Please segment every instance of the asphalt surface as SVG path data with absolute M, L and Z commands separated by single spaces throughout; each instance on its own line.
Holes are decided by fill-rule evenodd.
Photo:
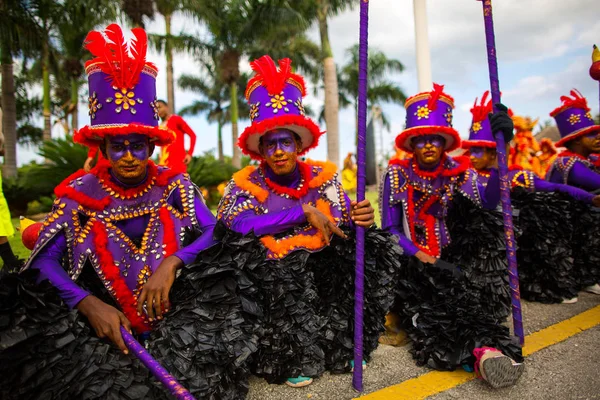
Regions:
M 526 359 L 526 371 L 515 387 L 495 391 L 480 381 L 472 381 L 431 397 L 438 400 L 455 399 L 523 399 L 531 400 L 544 399 L 600 399 L 600 329 L 600 325 L 588 330 L 533 354 Z M 343 400 L 356 398 L 360 395 L 351 387 L 352 374 L 332 375 L 327 373 L 306 388 L 291 388 L 286 385 L 269 385 L 263 380 L 256 377 L 252 378 L 248 400 L 297 400 L 312 399 Z M 380 345 L 364 373 L 364 393 L 370 393 L 432 371 L 427 368 L 417 367 L 408 352 L 409 346 L 393 347 Z M 600 296 L 581 292 L 578 303 L 567 305 L 557 304 L 551 305 L 523 302 L 523 316 L 525 333 L 529 334 L 569 318 L 600 304 Z

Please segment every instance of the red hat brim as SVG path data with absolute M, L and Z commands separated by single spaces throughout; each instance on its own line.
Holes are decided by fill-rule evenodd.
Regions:
M 496 142 L 484 140 L 464 140 L 466 141 L 462 141 L 462 148 L 467 150 L 474 147 L 495 148 L 496 148 Z
M 557 147 L 563 147 L 569 142 L 583 136 L 596 131 L 600 132 L 600 125 L 594 125 L 587 127 L 574 132 L 562 138 L 554 144 Z
M 457 131 L 451 127 L 435 126 L 418 126 L 404 130 L 400 135 L 398 135 L 395 142 L 397 147 L 409 153 L 414 153 L 410 143 L 412 138 L 420 136 L 431 135 L 439 135 L 445 138 L 446 142 L 445 151 L 448 152 L 452 151 L 460 147 L 461 143 L 460 137 Z
M 325 133 L 309 118 L 297 115 L 283 115 L 278 116 L 254 123 L 245 129 L 238 140 L 238 145 L 244 154 L 249 156 L 255 160 L 261 160 L 264 158 L 260 155 L 259 146 L 260 137 L 270 131 L 277 129 L 288 129 L 299 135 L 302 141 L 302 150 L 299 155 L 303 155 L 312 149 L 318 146 L 319 138 Z
M 95 147 L 102 143 L 106 137 L 111 136 L 137 134 L 148 136 L 153 143 L 159 146 L 165 146 L 170 144 L 175 140 L 175 135 L 173 131 L 165 127 L 159 126 L 154 127 L 140 124 L 128 124 L 126 125 L 104 126 L 85 126 L 79 130 L 74 135 L 74 142 L 82 144 L 89 147 Z

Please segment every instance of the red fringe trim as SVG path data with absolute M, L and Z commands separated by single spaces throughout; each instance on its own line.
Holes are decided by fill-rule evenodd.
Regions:
M 476 147 L 492 148 L 496 148 L 496 142 L 483 140 L 476 141 L 474 140 L 466 140 L 462 142 L 462 148 L 467 150 Z
M 77 191 L 76 189 L 67 184 L 73 180 L 86 175 L 85 171 L 80 170 L 70 176 L 55 188 L 54 193 L 57 198 L 65 197 L 70 199 L 87 208 L 101 211 L 105 209 L 111 202 L 110 196 L 107 196 L 101 199 L 95 199 L 82 192 Z
M 467 171 L 470 167 L 470 158 L 465 156 L 460 156 L 449 159 L 459 164 L 451 169 L 445 169 L 442 175 L 446 177 L 450 177 L 459 175 Z
M 409 226 L 413 240 L 413 243 L 422 251 L 434 257 L 438 257 L 440 254 L 440 249 L 435 232 L 435 217 L 425 213 L 438 199 L 438 196 L 433 196 L 428 199 L 419 213 L 419 218 L 425 222 L 425 226 L 427 241 L 427 246 L 422 246 L 415 241 L 416 235 L 414 222 L 416 222 L 413 198 L 414 194 L 414 189 L 412 185 L 408 185 L 408 207 Z
M 247 148 L 247 141 L 250 136 L 258 134 L 262 135 L 271 130 L 278 128 L 285 128 L 290 129 L 289 127 L 293 125 L 306 128 L 312 136 L 313 140 L 311 144 L 303 149 L 298 155 L 303 155 L 310 150 L 318 146 L 319 139 L 325 132 L 320 131 L 320 129 L 310 118 L 294 115 L 276 116 L 275 117 L 255 123 L 246 128 L 238 140 L 238 145 L 243 153 L 255 160 L 263 160 L 263 157 L 258 153 Z
M 149 331 L 150 327 L 146 320 L 137 315 L 137 299 L 127 285 L 124 280 L 119 269 L 115 266 L 112 254 L 107 250 L 108 244 L 108 237 L 104 226 L 100 221 L 95 221 L 92 226 L 92 231 L 94 234 L 94 241 L 96 253 L 98 257 L 100 267 L 106 279 L 111 282 L 115 297 L 123 312 L 131 323 L 136 332 L 141 333 Z
M 173 142 L 175 138 L 175 133 L 167 128 L 159 126 L 154 127 L 135 123 L 122 126 L 111 126 L 103 127 L 85 126 L 79 130 L 74 135 L 74 142 L 90 147 L 98 146 L 102 142 L 106 136 L 110 136 L 136 134 L 140 134 L 148 136 L 157 146 L 165 146 Z
M 425 178 L 435 178 L 439 176 L 443 171 L 445 167 L 446 158 L 447 158 L 445 154 L 443 154 L 438 167 L 434 170 L 429 171 L 421 169 L 417 161 L 413 158 L 411 158 L 411 166 L 414 172 L 419 176 Z
M 452 144 L 444 150 L 450 152 L 460 147 L 461 143 L 460 137 L 457 131 L 451 127 L 433 126 L 425 126 L 423 127 L 418 127 L 410 128 L 404 131 L 399 135 L 397 137 L 395 142 L 397 147 L 409 153 L 413 153 L 413 149 L 404 145 L 407 139 L 412 137 L 436 134 L 440 134 L 441 133 L 449 136 L 454 140 Z
M 305 196 L 308 192 L 310 188 L 312 168 L 307 164 L 303 162 L 298 162 L 298 166 L 304 183 L 303 187 L 298 190 L 294 188 L 289 188 L 278 184 L 274 182 L 265 175 L 265 181 L 268 187 L 278 195 L 287 195 L 295 199 L 299 199 Z M 265 164 L 264 162 L 260 165 L 264 172 Z
M 557 147 L 562 147 L 567 143 L 580 137 L 588 134 L 595 131 L 600 131 L 600 125 L 593 125 L 575 132 L 560 139 L 556 144 Z
M 116 183 L 112 181 L 109 171 L 109 165 L 105 164 L 99 165 L 92 171 L 96 176 L 107 188 L 117 193 L 124 198 L 129 198 L 143 194 L 145 190 L 151 188 L 155 183 L 158 172 L 157 166 L 151 161 L 149 161 L 147 171 L 148 174 L 145 185 L 137 187 L 125 189 Z
M 163 206 L 159 211 L 159 218 L 163 226 L 163 230 L 164 234 L 163 241 L 164 248 L 166 253 L 165 258 L 170 256 L 174 254 L 179 248 L 177 237 L 175 230 L 175 225 L 172 219 L 171 214 L 167 208 Z
M 553 110 L 550 114 L 551 117 L 555 117 L 558 114 L 569 108 L 575 108 L 584 109 L 586 112 L 592 110 L 587 106 L 587 101 L 581 94 L 577 89 L 573 89 L 569 94 L 573 97 L 565 96 L 561 96 L 560 99 L 562 103 L 561 106 Z

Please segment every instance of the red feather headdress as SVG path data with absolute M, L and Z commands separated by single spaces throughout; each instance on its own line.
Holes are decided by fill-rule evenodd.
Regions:
M 591 110 L 590 109 L 587 104 L 587 101 L 577 89 L 574 89 L 569 92 L 572 97 L 566 96 L 561 96 L 560 98 L 562 105 L 551 112 L 549 116 L 553 117 L 568 108 L 575 108 L 584 109 L 586 112 Z
M 128 43 L 125 39 L 121 27 L 117 24 L 110 24 L 103 32 L 97 31 L 91 31 L 86 37 L 84 43 L 84 47 L 92 53 L 95 58 L 85 63 L 86 67 L 93 64 L 97 64 L 101 71 L 108 75 L 112 85 L 121 88 L 132 88 L 138 83 L 141 72 L 146 65 L 156 69 L 155 65 L 146 61 L 147 45 L 147 39 L 146 32 L 141 28 L 135 28 L 131 30 L 134 36 Z
M 251 62 L 250 65 L 255 74 L 253 78 L 249 80 L 246 89 L 246 98 L 249 98 L 251 90 L 259 85 L 264 86 L 270 95 L 279 94 L 284 88 L 289 79 L 298 84 L 302 96 L 306 96 L 305 82 L 303 77 L 292 72 L 291 61 L 289 58 L 280 59 L 278 68 L 270 56 L 265 55 Z

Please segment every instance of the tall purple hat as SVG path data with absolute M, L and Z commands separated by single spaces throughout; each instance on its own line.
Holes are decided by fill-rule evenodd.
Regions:
M 146 135 L 160 147 L 173 142 L 174 132 L 159 126 L 156 93 L 156 81 L 157 69 L 153 63 L 146 62 L 147 42 L 146 32 L 139 27 L 132 30 L 134 38 L 127 44 L 120 26 L 112 23 L 103 32 L 91 31 L 85 39 L 85 47 L 96 57 L 85 64 L 86 74 L 88 75 L 89 91 L 88 107 L 91 122 L 74 134 L 74 141 L 93 148 L 104 141 L 105 136 L 124 135 L 135 133 Z
M 491 99 L 488 100 L 490 92 L 486 91 L 483 95 L 480 104 L 477 104 L 478 99 L 475 99 L 475 103 L 471 109 L 472 117 L 472 122 L 469 133 L 469 139 L 462 142 L 462 149 L 468 149 L 476 147 L 496 148 L 496 143 L 493 135 L 488 117 L 489 113 L 493 112 Z
M 298 134 L 302 142 L 302 150 L 298 155 L 303 155 L 309 150 L 317 146 L 319 138 L 323 133 L 313 121 L 306 116 L 302 101 L 306 93 L 303 76 L 291 72 L 291 60 L 287 58 L 280 60 L 277 67 L 271 57 L 266 55 L 250 63 L 255 75 L 248 83 L 245 94 L 250 107 L 250 113 L 251 125 L 245 129 L 238 139 L 238 145 L 244 153 L 257 160 L 262 160 L 259 149 L 259 143 L 260 137 L 269 131 L 281 128 L 285 128 Z
M 600 125 L 595 124 L 592 117 L 586 100 L 577 89 L 573 89 L 569 94 L 573 97 L 565 96 L 561 96 L 562 105 L 549 114 L 555 119 L 561 138 L 556 144 L 557 147 L 563 147 L 570 141 L 594 132 L 600 132 Z
M 443 92 L 444 85 L 433 84 L 434 88 L 431 92 L 426 92 L 420 93 L 407 99 L 405 103 L 406 115 L 406 129 L 396 137 L 396 146 L 404 151 L 412 153 L 411 139 L 418 136 L 437 134 L 445 138 L 446 142 L 445 151 L 452 151 L 459 147 L 461 142 L 459 134 L 452 126 L 452 111 L 454 107 L 454 101 L 452 97 Z

